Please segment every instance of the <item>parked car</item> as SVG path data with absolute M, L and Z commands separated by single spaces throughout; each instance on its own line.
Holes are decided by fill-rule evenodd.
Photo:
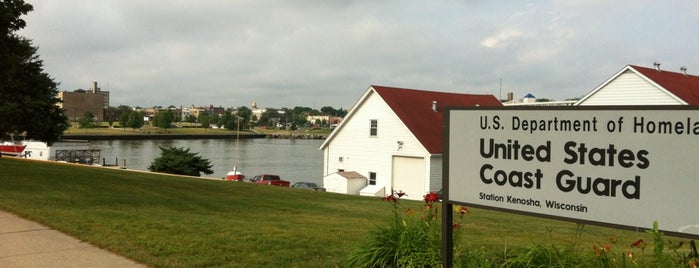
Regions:
M 291 186 L 292 188 L 305 189 L 317 191 L 326 191 L 326 189 L 321 187 L 318 187 L 316 183 L 310 182 L 296 182 Z
M 254 176 L 254 177 L 250 179 L 250 182 L 258 184 L 272 185 L 279 186 L 287 187 L 291 186 L 289 181 L 282 180 L 278 175 L 265 174 L 261 174 L 261 175 Z

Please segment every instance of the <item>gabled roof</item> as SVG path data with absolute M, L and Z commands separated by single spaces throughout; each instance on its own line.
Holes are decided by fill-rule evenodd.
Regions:
M 604 83 L 586 95 L 575 104 L 579 105 L 595 94 L 617 78 L 628 71 L 635 73 L 660 90 L 672 95 L 680 102 L 684 102 L 688 105 L 699 105 L 699 76 L 690 75 L 686 75 L 682 73 L 671 72 L 666 70 L 661 70 L 633 65 L 627 65 Z
M 374 92 L 380 96 L 397 116 L 429 153 L 434 154 L 443 153 L 443 113 L 445 107 L 490 106 L 502 106 L 501 102 L 492 95 L 462 94 L 389 87 L 372 85 L 352 109 L 348 112 L 347 117 L 335 131 L 329 136 L 321 147 L 322 150 L 332 139 L 337 131 L 341 131 L 343 123 L 351 120 L 354 110 L 359 108 L 364 99 L 368 97 L 370 92 Z M 433 101 L 436 101 L 437 108 L 436 112 L 432 110 Z
M 666 90 L 683 100 L 689 105 L 699 105 L 699 76 L 689 75 L 664 70 L 660 70 L 632 65 L 629 65 L 629 67 L 651 80 Z

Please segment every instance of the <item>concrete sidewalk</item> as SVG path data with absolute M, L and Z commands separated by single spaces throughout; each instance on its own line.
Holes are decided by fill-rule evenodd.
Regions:
M 0 267 L 129 267 L 146 267 L 146 266 L 81 241 L 45 226 L 24 219 L 8 212 L 0 211 Z

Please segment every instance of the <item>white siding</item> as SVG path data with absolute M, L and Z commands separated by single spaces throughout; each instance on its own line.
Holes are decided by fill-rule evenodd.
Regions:
M 683 104 L 671 95 L 644 79 L 642 77 L 630 70 L 627 70 L 595 93 L 578 105 L 680 105 Z
M 429 159 L 430 167 L 429 173 L 428 188 L 429 192 L 436 192 L 442 189 L 443 169 L 442 165 L 443 163 L 442 159 L 442 155 L 434 155 Z
M 324 149 L 324 176 L 336 172 L 340 169 L 347 171 L 355 171 L 369 178 L 369 172 L 375 172 L 377 176 L 377 185 L 386 187 L 386 191 L 390 191 L 392 179 L 392 156 L 424 157 L 428 155 L 425 149 L 409 131 L 383 100 L 373 90 L 352 112 L 351 118 L 346 118 L 342 126 Z M 376 136 L 370 136 L 370 120 L 378 120 L 378 132 Z M 400 150 L 398 141 L 403 142 Z

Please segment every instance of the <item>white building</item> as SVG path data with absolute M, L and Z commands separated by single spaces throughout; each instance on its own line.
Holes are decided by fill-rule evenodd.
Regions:
M 500 102 L 492 95 L 480 95 L 449 93 L 377 86 L 371 86 L 352 107 L 344 119 L 319 148 L 323 151 L 324 162 L 323 166 L 324 186 L 330 192 L 376 196 L 385 196 L 393 190 L 406 192 L 408 199 L 418 200 L 431 191 L 437 191 L 442 188 L 443 112 L 446 106 L 501 106 Z M 357 177 L 340 172 L 355 172 L 363 177 L 361 190 L 357 185 Z M 342 179 L 353 180 L 350 182 L 337 181 Z
M 576 105 L 699 105 L 699 76 L 689 75 L 686 72 L 686 68 L 682 68 L 680 73 L 660 69 L 660 64 L 656 63 L 654 68 L 649 68 L 631 65 L 626 66 L 577 102 Z
M 75 140 L 65 140 L 53 143 L 50 147 L 46 142 L 31 140 L 21 142 L 27 146 L 24 151 L 25 157 L 29 159 L 42 160 L 55 160 L 73 162 L 88 161 L 95 164 L 99 163 L 99 159 L 88 159 L 90 160 L 83 159 L 86 157 L 90 158 L 95 156 L 99 158 L 99 152 L 94 150 L 89 150 L 89 141 Z

